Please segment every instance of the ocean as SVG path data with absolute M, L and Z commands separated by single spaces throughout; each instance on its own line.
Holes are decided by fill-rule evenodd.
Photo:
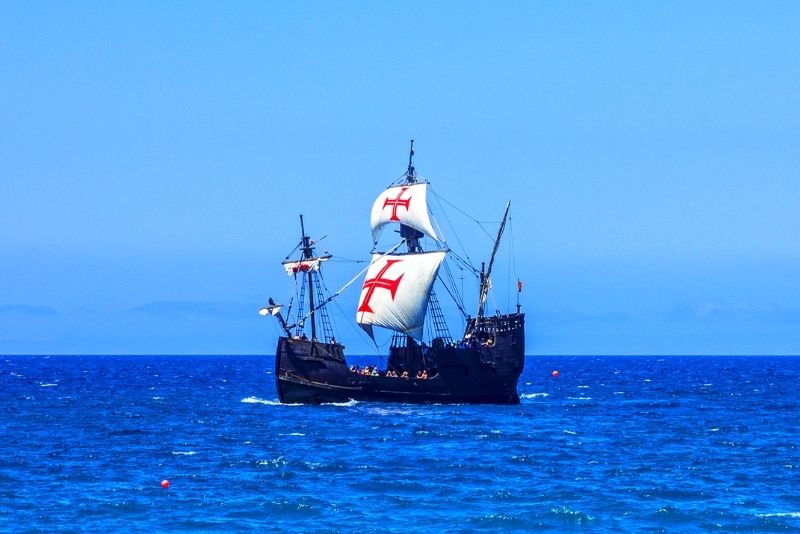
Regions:
M 644 531 L 786 532 L 800 530 L 800 428 L 798 424 L 800 357 L 528 357 L 519 385 L 520 406 L 412 405 L 349 402 L 322 406 L 280 405 L 275 394 L 272 357 L 232 356 L 2 356 L 0 364 L 0 531 L 9 532 L 351 532 Z

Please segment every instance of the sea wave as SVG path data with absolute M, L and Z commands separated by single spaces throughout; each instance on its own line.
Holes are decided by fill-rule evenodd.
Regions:
M 800 512 L 776 512 L 772 513 L 756 514 L 757 517 L 768 518 L 774 517 L 785 518 L 785 517 L 798 519 L 800 516 Z
M 282 455 L 272 459 L 262 459 L 257 461 L 256 465 L 262 466 L 281 467 L 287 465 L 287 461 Z
M 545 397 L 549 397 L 549 393 L 543 392 L 539 392 L 537 393 L 525 393 L 520 395 L 520 398 L 525 399 Z
M 273 400 L 265 400 L 254 396 L 250 396 L 242 399 L 241 402 L 244 403 L 255 404 L 276 405 L 281 403 Z
M 282 403 L 277 400 L 269 400 L 261 399 L 255 396 L 251 396 L 245 398 L 241 400 L 242 403 L 255 404 L 271 405 L 282 406 L 303 406 L 303 404 L 297 403 Z
M 658 366 L 652 357 L 581 359 L 529 365 L 519 381 L 520 406 L 348 402 L 341 406 L 282 408 L 273 382 L 265 381 L 262 358 L 168 357 L 137 356 L 75 359 L 14 357 L 14 367 L 0 365 L 0 381 L 7 418 L 0 417 L 0 434 L 15 446 L 13 460 L 0 458 L 0 495 L 7 485 L 14 493 L 1 507 L 32 532 L 59 530 L 66 523 L 87 524 L 94 530 L 116 531 L 121 524 L 136 524 L 138 530 L 163 531 L 165 515 L 146 512 L 167 505 L 171 522 L 191 531 L 294 530 L 300 532 L 337 530 L 368 531 L 385 524 L 389 530 L 424 531 L 434 524 L 451 531 L 515 532 L 588 530 L 602 534 L 647 531 L 793 531 L 800 525 L 800 501 L 790 489 L 800 469 L 796 451 L 796 396 L 800 357 L 670 358 Z M 565 368 L 574 379 L 541 380 L 542 369 Z M 163 478 L 172 481 L 169 490 L 159 487 Z M 729 488 L 752 488 L 731 496 Z M 598 406 L 607 416 L 598 424 Z M 713 376 L 714 387 L 701 388 Z M 566 400 L 568 395 L 594 400 Z M 30 466 L 40 466 L 31 480 Z M 11 370 L 29 378 L 10 377 Z
M 565 522 L 578 525 L 579 524 L 588 524 L 594 522 L 594 517 L 590 515 L 577 510 L 573 510 L 565 506 L 551 508 L 550 512 L 556 516 L 562 518 Z
M 351 407 L 354 406 L 359 402 L 353 399 L 351 399 L 345 402 L 340 402 L 322 403 L 323 406 Z

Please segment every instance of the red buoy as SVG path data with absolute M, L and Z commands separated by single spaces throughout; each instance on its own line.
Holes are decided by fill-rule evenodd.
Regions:
M 170 481 L 166 479 L 165 479 L 161 481 L 160 486 L 165 489 L 169 487 L 170 485 Z
M 557 378 L 559 375 L 559 371 L 557 370 L 553 370 L 552 373 L 552 377 Z

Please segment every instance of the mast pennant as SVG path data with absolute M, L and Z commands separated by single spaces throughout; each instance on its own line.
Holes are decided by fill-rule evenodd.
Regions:
M 424 321 L 432 285 L 445 255 L 444 250 L 410 255 L 386 255 L 374 254 L 363 285 L 356 317 L 358 323 L 370 334 L 372 325 L 379 326 L 409 335 L 418 340 L 422 339 Z
M 432 225 L 428 209 L 427 196 L 428 183 L 415 183 L 391 187 L 379 195 L 372 207 L 371 216 L 371 224 L 373 240 L 376 240 L 379 230 L 384 226 L 391 223 L 401 223 L 427 235 L 440 243 L 441 239 L 436 233 Z

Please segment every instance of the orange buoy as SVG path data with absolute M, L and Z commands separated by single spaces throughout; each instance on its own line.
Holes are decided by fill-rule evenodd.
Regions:
M 552 377 L 557 378 L 559 375 L 559 371 L 557 370 L 553 370 L 552 373 Z
M 166 479 L 165 479 L 161 481 L 160 486 L 165 489 L 169 487 L 170 485 L 170 481 Z

